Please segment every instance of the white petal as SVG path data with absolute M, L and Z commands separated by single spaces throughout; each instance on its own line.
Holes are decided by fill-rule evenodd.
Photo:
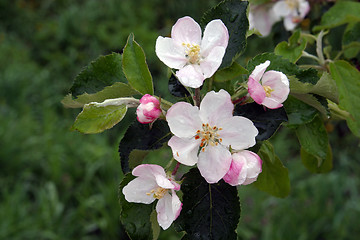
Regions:
M 174 26 L 172 27 L 171 36 L 178 44 L 187 43 L 192 44 L 196 44 L 200 45 L 201 41 L 201 28 L 198 23 L 193 20 L 192 18 L 187 16 L 182 18 L 178 19 Z
M 224 24 L 221 20 L 217 19 L 218 20 L 213 20 L 209 22 L 205 28 L 203 38 L 201 44 L 201 55 L 205 57 L 216 47 L 219 46 L 223 48 L 224 48 L 224 54 L 229 40 L 229 35 L 228 30 Z
M 157 185 L 161 187 L 161 188 L 168 189 L 174 189 L 175 187 L 173 183 L 166 177 L 161 175 L 156 175 L 156 181 Z
M 252 73 L 251 72 L 250 78 L 252 78 L 256 81 L 259 82 L 261 79 L 266 69 L 270 64 L 270 61 L 268 60 L 263 63 L 256 66 Z
M 291 14 L 292 10 L 288 5 L 286 2 L 287 1 L 278 1 L 274 4 L 273 9 L 274 13 L 278 16 L 282 16 L 283 17 L 288 15 Z
M 299 22 L 294 21 L 296 22 L 293 21 L 293 16 L 290 15 L 290 16 L 285 17 L 284 20 L 284 26 L 287 31 L 291 31 L 295 29 L 298 23 Z
M 221 179 L 222 179 L 229 169 L 231 164 L 231 154 L 228 149 L 223 146 L 219 144 L 220 145 L 214 146 L 207 146 L 204 152 L 200 151 L 198 164 L 198 168 L 201 174 L 205 179 L 209 183 L 217 183 Z
M 262 105 L 270 109 L 275 109 L 279 108 L 283 106 L 283 104 L 282 104 L 275 99 L 274 99 L 270 97 L 266 97 L 262 103 Z
M 254 7 L 251 5 L 249 16 L 249 29 L 250 29 L 254 28 L 258 30 L 263 37 L 267 36 L 270 34 L 273 24 L 279 20 L 270 7 L 271 6 L 273 5 L 270 4 L 265 4 L 261 5 L 258 5 Z
M 171 147 L 174 159 L 175 159 L 181 163 L 188 166 L 192 166 L 196 164 L 198 160 L 197 153 L 198 155 L 198 151 L 200 144 L 200 140 L 195 140 L 194 138 L 190 139 L 184 139 L 174 136 L 168 141 L 168 145 Z
M 207 57 L 200 62 L 200 67 L 202 72 L 204 76 L 204 78 L 210 78 L 217 70 L 220 66 L 225 53 L 225 48 L 223 47 L 214 47 L 209 53 Z
M 223 128 L 218 133 L 220 134 L 220 138 L 222 138 L 222 144 L 226 146 L 231 145 L 231 148 L 238 150 L 242 150 L 250 147 L 255 145 L 256 141 L 255 140 L 256 135 L 257 137 L 258 131 L 254 125 L 252 121 L 244 117 L 239 116 L 235 116 L 224 120 L 218 125 Z
M 239 161 L 244 163 L 244 164 L 241 171 L 246 177 L 245 181 L 242 176 L 240 182 L 239 180 L 239 184 L 243 185 L 247 185 L 257 180 L 258 175 L 261 173 L 262 169 L 262 162 L 259 156 L 256 154 L 250 151 L 245 150 L 238 153 L 233 154 L 233 161 Z
M 222 89 L 218 92 L 212 91 L 207 93 L 201 102 L 200 107 L 200 117 L 203 123 L 209 123 L 212 128 L 222 119 L 227 118 L 231 118 L 234 107 L 233 103 L 232 103 L 230 94 Z
M 157 187 L 157 183 L 146 178 L 142 178 L 138 177 L 131 181 L 124 187 L 122 191 L 125 196 L 125 198 L 128 202 L 143 203 L 148 204 L 152 203 L 155 199 L 152 195 L 146 193 L 151 193 L 149 192 Z
M 174 194 L 174 191 L 172 196 L 168 193 L 164 195 L 164 197 L 160 199 L 159 200 L 156 206 L 157 218 L 159 224 L 164 230 L 170 227 L 172 223 L 176 218 L 178 214 L 181 209 L 182 205 L 179 199 L 175 193 Z
M 169 38 L 159 37 L 158 37 L 156 41 L 155 51 L 160 60 L 166 65 L 171 68 L 179 69 L 183 67 L 187 62 L 187 58 L 185 56 L 185 52 L 183 47 L 175 43 L 173 39 Z
M 270 99 L 271 98 L 280 103 L 284 102 L 287 98 L 290 91 L 289 85 L 289 81 L 286 75 L 281 72 L 275 71 L 267 71 L 263 76 L 262 80 L 263 86 L 269 86 L 271 87 L 273 91 L 272 90 Z
M 166 175 L 165 171 L 161 166 L 153 164 L 141 164 L 134 168 L 132 172 L 132 175 L 141 177 L 142 178 L 146 178 L 155 181 L 157 175 L 160 175 L 165 177 Z
M 307 14 L 310 10 L 310 6 L 309 2 L 305 1 L 306 0 L 301 0 L 299 4 L 299 7 L 300 17 L 303 19 Z
M 203 85 L 203 80 L 204 82 L 205 78 L 199 65 L 195 64 L 191 65 L 192 64 L 188 65 L 176 72 L 176 76 L 182 84 L 182 85 L 193 88 L 198 88 Z
M 169 127 L 172 133 L 178 137 L 183 138 L 190 138 L 196 135 L 197 130 L 201 129 L 202 124 L 201 120 L 199 116 L 199 112 L 198 107 L 192 105 L 188 103 L 182 102 L 178 102 L 171 107 L 167 112 L 166 117 Z

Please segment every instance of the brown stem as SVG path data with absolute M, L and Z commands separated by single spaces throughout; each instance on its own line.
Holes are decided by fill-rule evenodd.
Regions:
M 200 88 L 196 88 L 195 91 L 194 101 L 196 106 L 200 107 L 200 99 L 201 101 L 200 96 L 201 98 L 200 93 Z
M 179 168 L 180 164 L 180 162 L 177 162 L 177 163 L 172 173 L 172 175 L 174 175 L 175 176 Z

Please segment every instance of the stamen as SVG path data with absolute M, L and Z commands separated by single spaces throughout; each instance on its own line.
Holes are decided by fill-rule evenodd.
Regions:
M 263 86 L 264 90 L 266 94 L 266 97 L 271 97 L 271 92 L 272 92 L 275 90 L 273 89 L 269 86 Z

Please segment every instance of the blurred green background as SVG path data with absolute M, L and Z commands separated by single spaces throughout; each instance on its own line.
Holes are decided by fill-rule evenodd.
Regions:
M 203 12 L 218 2 L 202 0 L 193 1 L 157 0 L 77 0 L 0 0 L 0 218 L 0 239 L 126 239 L 119 223 L 119 210 L 117 198 L 118 185 L 122 176 L 117 149 L 123 132 L 119 126 L 98 135 L 84 135 L 69 130 L 80 109 L 64 109 L 60 102 L 68 92 L 74 78 L 88 63 L 100 55 L 122 51 L 129 33 L 133 32 L 138 43 L 144 48 L 157 93 L 167 97 L 166 68 L 155 56 L 154 47 L 157 36 L 170 34 L 171 27 L 178 18 L 187 15 L 199 21 Z M 238 188 L 242 204 L 242 212 L 238 230 L 239 239 L 358 239 L 360 232 L 359 220 L 360 216 L 360 163 L 359 140 L 352 136 L 344 123 L 330 122 L 328 126 L 334 157 L 334 168 L 332 172 L 322 175 L 311 174 L 301 164 L 298 144 L 293 132 L 284 128 L 271 140 L 278 155 L 289 169 L 292 186 L 291 195 L 284 199 L 276 199 L 250 186 Z M 266 39 L 251 37 L 248 43 L 248 49 L 242 60 L 246 60 L 265 48 L 272 48 L 277 39 L 287 39 L 288 34 L 275 34 Z M 171 228 L 161 233 L 160 239 L 180 239 L 181 235 Z M 153 153 L 148 158 L 169 157 L 169 149 Z M 282 33 L 281 26 L 274 26 Z

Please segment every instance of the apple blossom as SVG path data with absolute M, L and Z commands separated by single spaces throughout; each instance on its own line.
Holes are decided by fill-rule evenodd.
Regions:
M 244 150 L 239 152 L 232 154 L 232 162 L 229 170 L 224 177 L 224 181 L 233 186 L 242 185 L 247 185 L 257 180 L 258 175 L 262 172 L 262 162 L 259 156 L 253 152 L 246 150 Z
M 268 4 L 250 5 L 249 18 L 249 29 L 254 29 L 258 30 L 260 34 L 264 37 L 268 36 L 270 34 L 273 24 L 280 20 L 280 17 L 275 14 L 273 10 L 273 4 L 272 3 Z
M 183 85 L 189 87 L 196 88 L 200 87 L 205 79 L 210 77 L 214 74 L 221 64 L 228 44 L 229 36 L 227 28 L 221 20 L 213 20 L 207 24 L 204 31 L 203 38 L 202 37 L 201 26 L 190 17 L 187 16 L 179 19 L 172 28 L 171 34 L 171 38 L 159 36 L 156 41 L 156 46 L 155 50 L 157 55 L 162 62 L 170 68 L 179 69 L 176 73 L 176 76 Z
M 170 130 L 174 134 L 167 144 L 171 147 L 174 158 L 179 162 L 185 165 L 192 166 L 196 164 L 201 174 L 208 183 L 215 183 L 222 179 L 229 170 L 232 159 L 229 148 L 236 150 L 242 150 L 250 147 L 256 144 L 255 138 L 258 133 L 258 131 L 252 122 L 247 118 L 233 115 L 234 106 L 231 100 L 231 96 L 223 89 L 218 92 L 211 91 L 207 93 L 201 102 L 200 108 L 184 102 L 179 102 L 173 105 L 167 112 L 166 117 Z
M 140 104 L 137 108 L 136 112 L 137 116 L 137 120 L 141 123 L 145 124 L 150 123 L 154 121 L 160 116 L 162 112 L 160 108 L 160 103 L 158 99 L 148 94 L 145 94 L 140 100 Z
M 165 231 L 179 215 L 182 207 L 182 204 L 175 192 L 176 191 L 180 190 L 180 185 L 173 180 L 172 176 L 167 176 L 164 170 L 161 166 L 150 164 L 143 164 L 133 168 L 132 174 L 137 177 L 126 185 L 122 191 L 127 201 L 131 202 L 149 204 L 158 199 L 156 207 L 157 216 L 157 220 L 159 224 Z
M 267 62 L 257 65 L 249 77 L 248 82 L 248 91 L 252 99 L 257 103 L 263 105 L 268 108 L 273 109 L 279 108 L 283 106 L 282 104 L 287 98 L 290 91 L 289 85 L 289 81 L 286 75 L 281 72 L 272 70 L 265 72 L 266 68 L 270 65 L 270 60 L 265 61 Z
M 309 11 L 310 10 L 310 6 L 307 0 L 280 0 L 275 3 L 273 7 L 273 11 L 275 15 L 280 17 L 284 17 L 284 26 L 286 30 L 290 31 L 294 29 L 297 25 L 297 24 L 301 22 Z

